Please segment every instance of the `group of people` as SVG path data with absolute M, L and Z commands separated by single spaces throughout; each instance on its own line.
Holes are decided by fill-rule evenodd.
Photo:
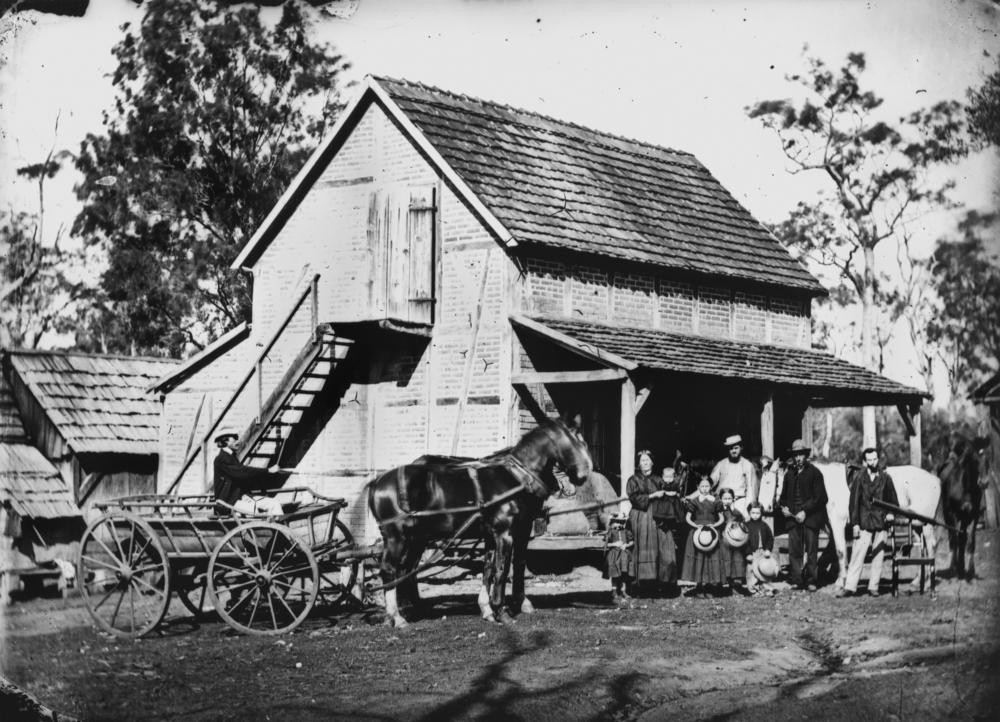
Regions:
M 655 475 L 653 453 L 644 449 L 637 454 L 637 471 L 627 482 L 626 493 L 632 506 L 628 516 L 613 516 L 607 532 L 605 548 L 606 576 L 611 579 L 613 599 L 621 606 L 630 605 L 632 594 L 679 594 L 681 585 L 687 587 L 686 595 L 703 596 L 734 591 L 749 596 L 775 593 L 768 583 L 778 577 L 778 562 L 774 547 L 774 521 L 764 519 L 764 506 L 775 502 L 788 533 L 788 583 L 793 587 L 813 592 L 818 586 L 818 535 L 827 522 L 827 496 L 822 472 L 809 462 L 810 448 L 797 439 L 788 451 L 790 462 L 778 490 L 772 484 L 763 492 L 755 464 L 743 456 L 743 439 L 737 434 L 725 439 L 727 454 L 707 475 L 700 476 L 695 491 L 683 489 L 680 469 L 664 468 L 661 476 Z M 855 594 L 867 553 L 873 549 L 868 593 L 877 596 L 888 526 L 894 521 L 874 500 L 898 504 L 890 476 L 879 467 L 879 455 L 874 448 L 863 450 L 864 467 L 850 477 L 850 518 L 855 538 L 845 587 L 837 596 Z

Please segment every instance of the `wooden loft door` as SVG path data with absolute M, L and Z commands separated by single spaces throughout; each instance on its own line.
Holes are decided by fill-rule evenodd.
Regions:
M 432 324 L 434 319 L 436 196 L 433 185 L 414 188 L 394 187 L 379 189 L 373 193 L 369 216 L 369 245 L 372 261 L 371 277 L 372 285 L 371 309 L 375 317 L 411 323 Z

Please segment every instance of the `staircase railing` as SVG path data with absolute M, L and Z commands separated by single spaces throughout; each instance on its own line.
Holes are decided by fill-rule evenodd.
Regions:
M 261 417 L 263 405 L 262 363 L 307 298 L 311 298 L 310 313 L 313 338 L 316 338 L 318 323 L 318 282 L 321 274 L 314 274 L 310 282 L 295 299 L 281 323 L 265 345 L 224 406 L 201 439 L 200 443 L 192 449 L 165 493 L 172 494 L 194 461 L 202 451 L 205 444 L 212 436 L 243 391 L 256 375 L 257 381 L 256 397 L 257 401 L 257 419 Z

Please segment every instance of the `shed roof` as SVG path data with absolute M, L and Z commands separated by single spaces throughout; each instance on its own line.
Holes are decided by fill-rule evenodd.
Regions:
M 1000 372 L 998 372 L 974 390 L 970 395 L 973 401 L 984 404 L 1000 402 Z
M 103 453 L 156 454 L 159 434 L 159 403 L 146 393 L 148 388 L 179 362 L 171 359 L 117 356 L 45 351 L 11 351 L 8 356 L 12 372 L 22 382 L 75 453 Z
M 927 394 L 820 351 L 785 346 L 739 342 L 655 330 L 598 324 L 558 318 L 538 318 L 528 327 L 564 335 L 586 346 L 590 355 L 603 357 L 615 366 L 618 358 L 648 369 L 705 376 L 757 381 L 782 386 L 800 387 L 820 405 L 867 403 L 874 405 L 893 405 L 901 403 L 919 403 Z
M 609 134 L 545 116 L 403 80 L 372 77 L 365 92 L 343 116 L 356 122 L 366 104 L 378 100 L 423 151 L 467 197 L 504 239 L 539 248 L 570 251 L 796 289 L 814 296 L 826 293 L 820 284 L 718 181 L 693 155 Z M 335 154 L 353 126 L 345 121 L 324 141 L 234 263 L 252 265 Z
M 0 442 L 26 442 L 27 438 L 15 400 L 9 382 L 1 372 L 0 375 Z
M 74 502 L 71 492 L 54 466 L 34 446 L 18 443 L 0 443 L 0 504 L 7 505 L 21 516 L 37 518 L 55 518 L 81 516 L 81 511 Z

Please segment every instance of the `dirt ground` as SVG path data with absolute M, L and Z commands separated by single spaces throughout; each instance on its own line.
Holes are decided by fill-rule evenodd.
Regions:
M 107 637 L 93 627 L 79 598 L 19 601 L 5 611 L 1 673 L 59 712 L 90 720 L 331 720 L 441 720 L 445 719 L 566 720 L 786 720 L 810 718 L 851 720 L 996 719 L 1000 701 L 1000 533 L 981 533 L 977 561 L 980 578 L 972 583 L 943 579 L 936 595 L 837 599 L 827 587 L 813 594 L 782 589 L 774 598 L 642 599 L 634 610 L 611 609 L 607 582 L 592 568 L 582 567 L 567 575 L 535 575 L 528 584 L 538 611 L 508 627 L 481 622 L 474 600 L 475 581 L 422 588 L 435 602 L 428 615 L 403 631 L 383 627 L 377 609 L 310 617 L 294 634 L 279 638 L 238 636 L 218 621 L 195 624 L 177 602 L 159 635 L 136 641 Z

